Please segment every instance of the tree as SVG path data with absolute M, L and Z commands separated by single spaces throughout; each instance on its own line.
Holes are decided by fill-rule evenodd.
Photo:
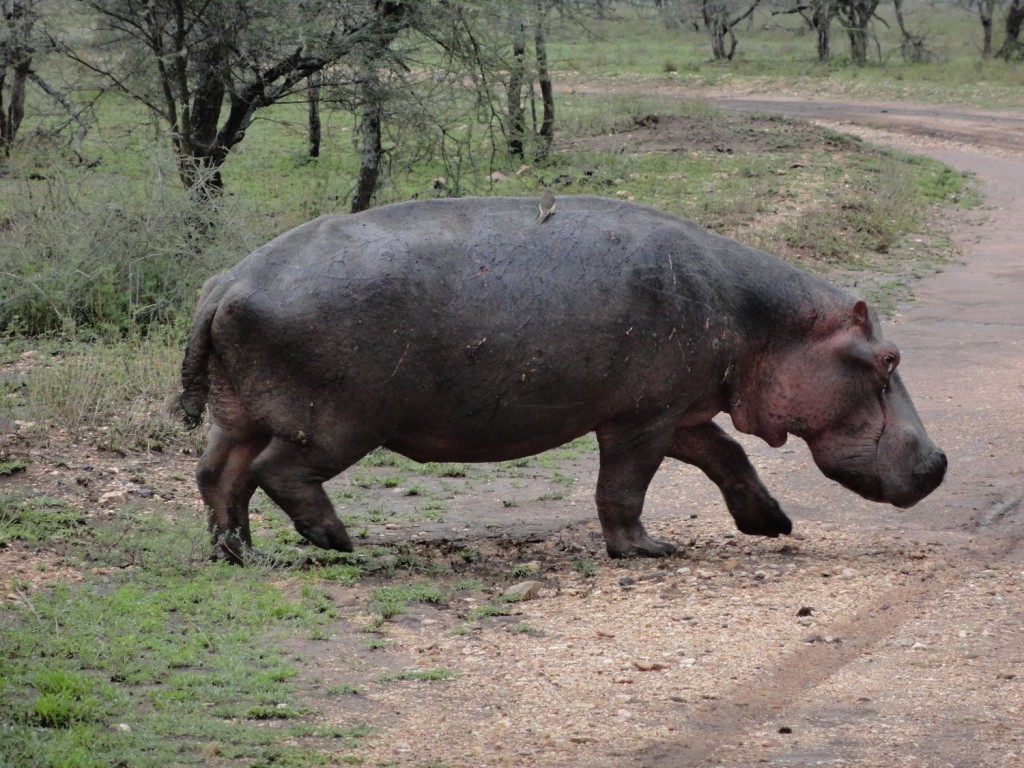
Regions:
M 838 0 L 837 5 L 838 14 L 847 32 L 850 42 L 851 58 L 855 64 L 862 65 L 866 64 L 868 60 L 868 31 L 869 25 L 874 16 L 880 0 Z
M 907 29 L 902 11 L 902 0 L 893 0 L 894 10 L 901 36 L 901 54 L 906 61 L 918 63 L 928 60 L 932 55 L 926 46 L 924 37 L 913 34 Z
M 538 159 L 542 160 L 547 157 L 553 142 L 554 121 L 555 117 L 554 106 L 553 85 L 548 65 L 546 41 L 545 20 L 547 4 L 544 0 L 537 0 L 536 6 L 537 12 L 534 29 L 534 46 L 537 65 L 538 83 L 541 92 L 542 110 L 542 117 L 537 133 L 540 143 L 538 153 Z
M 32 60 L 37 45 L 32 37 L 36 16 L 30 0 L 8 0 L 3 3 L 4 21 L 2 47 L 0 51 L 2 69 L 0 73 L 0 142 L 5 154 L 9 152 L 24 116 L 25 90 L 27 80 L 32 70 Z M 5 95 L 7 99 L 6 108 L 3 102 Z M 8 86 L 8 71 L 10 78 Z
M 389 26 L 413 7 L 411 0 L 306 0 L 284 3 L 273 0 L 76 0 L 98 23 L 99 38 L 91 51 L 64 47 L 67 54 L 102 78 L 107 85 L 138 101 L 167 126 L 178 159 L 179 175 L 186 186 L 206 197 L 223 189 L 221 169 L 231 150 L 243 140 L 256 112 L 294 93 L 309 78 L 376 39 L 393 37 L 395 33 Z
M 978 0 L 978 12 L 983 31 L 983 35 L 982 58 L 987 59 L 991 57 L 992 53 L 993 16 L 996 0 Z
M 732 60 L 737 44 L 737 40 L 733 31 L 735 26 L 752 15 L 759 4 L 760 0 L 754 0 L 744 9 L 733 9 L 727 0 L 702 0 L 702 18 L 711 38 L 713 56 L 716 61 L 725 60 Z M 729 47 L 727 52 L 725 44 L 726 34 L 729 38 Z
M 25 116 L 25 103 L 28 84 L 34 85 L 59 109 L 65 121 L 50 129 L 58 132 L 74 123 L 76 129 L 72 137 L 73 144 L 79 144 L 90 126 L 84 116 L 88 106 L 76 106 L 63 91 L 40 76 L 35 65 L 37 58 L 52 51 L 48 33 L 43 23 L 45 11 L 40 0 L 0 0 L 0 10 L 3 14 L 3 22 L 0 28 L 0 145 L 5 156 L 9 156 Z
M 826 63 L 830 58 L 830 29 L 832 21 L 838 17 L 850 40 L 851 58 L 855 64 L 864 65 L 868 60 L 869 28 L 881 0 L 795 0 L 794 4 L 779 13 L 799 13 L 808 25 L 817 32 L 817 48 L 819 61 Z M 902 14 L 898 13 L 904 37 L 904 48 L 909 44 L 912 49 L 922 41 L 908 34 L 902 23 Z
M 526 107 L 529 99 L 532 105 L 534 76 L 540 91 L 542 115 L 539 124 L 533 109 L 533 133 L 538 142 L 535 159 L 541 160 L 547 156 L 553 141 L 554 117 L 554 106 L 553 86 L 548 66 L 546 25 L 549 2 L 545 0 L 532 1 L 513 5 L 507 23 L 511 41 L 511 59 L 506 66 L 502 64 L 500 55 L 492 59 L 492 66 L 497 65 L 497 71 L 508 71 L 505 88 L 507 99 L 507 128 L 509 154 L 525 160 L 528 131 Z M 527 32 L 532 25 L 535 65 L 531 70 L 527 47 Z
M 1007 61 L 1020 57 L 1022 53 L 1022 44 L 1019 39 L 1021 29 L 1024 24 L 1024 0 L 1012 0 L 1008 9 L 1005 24 L 1006 36 L 997 56 Z

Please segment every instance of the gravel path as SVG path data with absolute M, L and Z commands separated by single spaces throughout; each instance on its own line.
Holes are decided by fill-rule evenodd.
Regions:
M 364 689 L 358 710 L 342 705 L 328 718 L 344 726 L 365 718 L 380 729 L 359 750 L 367 765 L 688 767 L 705 766 L 1015 767 L 1024 765 L 1024 522 L 1021 518 L 1024 391 L 1022 336 L 1024 259 L 1017 242 L 1024 225 L 1024 147 L 1015 148 L 1021 117 L 897 105 L 836 105 L 783 99 L 744 104 L 733 93 L 725 106 L 796 114 L 976 172 L 987 200 L 986 208 L 957 220 L 955 238 L 965 261 L 918 286 L 919 301 L 892 319 L 885 331 L 903 350 L 902 372 L 929 431 L 951 458 L 947 482 L 932 496 L 906 512 L 866 502 L 823 480 L 799 440 L 778 451 L 744 438 L 755 466 L 796 522 L 795 537 L 774 541 L 736 536 L 716 490 L 695 468 L 668 461 L 653 481 L 644 518 L 654 534 L 683 543 L 680 555 L 658 563 L 600 559 L 601 539 L 592 512 L 593 466 L 577 465 L 578 490 L 557 524 L 574 523 L 520 548 L 518 559 L 534 564 L 541 592 L 503 619 L 464 623 L 474 605 L 449 610 L 423 609 L 388 627 L 389 651 L 354 662 L 343 654 L 318 668 L 323 684 L 357 681 Z M 455 671 L 444 683 L 375 683 L 375 676 L 398 665 Z M 574 571 L 572 558 L 598 558 L 597 575 Z M 340 635 L 332 641 L 341 650 L 355 641 Z

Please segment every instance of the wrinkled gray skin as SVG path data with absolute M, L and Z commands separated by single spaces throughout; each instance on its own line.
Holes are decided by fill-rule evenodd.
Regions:
M 322 216 L 275 239 L 208 283 L 199 302 L 183 363 L 180 403 L 188 422 L 197 424 L 208 404 L 214 425 L 197 473 L 214 543 L 229 558 L 240 562 L 251 543 L 247 503 L 259 486 L 291 517 L 298 532 L 318 547 L 350 552 L 352 543 L 321 485 L 380 445 L 418 461 L 495 462 L 536 454 L 594 430 L 601 450 L 596 502 L 608 552 L 612 557 L 668 555 L 675 546 L 649 537 L 639 519 L 648 485 L 666 455 L 697 466 L 718 485 L 741 532 L 773 537 L 791 532 L 791 523 L 760 480 L 742 448 L 710 420 L 726 411 L 737 429 L 780 447 L 790 433 L 804 439 L 824 474 L 867 498 L 907 508 L 935 489 L 944 477 L 946 457 L 929 439 L 898 374 L 899 351 L 881 337 L 878 322 L 865 304 L 766 253 L 706 232 L 694 224 L 638 205 L 596 197 L 559 198 L 557 213 L 539 223 L 535 199 L 458 199 L 403 203 L 353 215 Z

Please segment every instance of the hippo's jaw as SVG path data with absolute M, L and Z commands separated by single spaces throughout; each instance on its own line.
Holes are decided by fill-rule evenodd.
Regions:
M 888 503 L 899 508 L 909 508 L 927 496 L 941 484 L 945 474 L 947 462 L 944 452 L 936 449 L 934 453 L 919 460 L 915 467 L 905 472 L 894 472 L 892 464 L 880 457 L 871 467 L 858 466 L 852 462 L 843 462 L 838 465 L 829 466 L 817 461 L 818 466 L 826 476 L 859 495 L 871 501 Z
M 947 468 L 947 458 L 928 436 L 898 376 L 894 376 L 890 388 L 881 394 L 877 425 L 870 419 L 862 425 L 859 435 L 820 435 L 805 437 L 817 465 L 826 476 L 869 500 L 888 503 L 900 508 L 908 508 L 927 496 L 941 484 Z

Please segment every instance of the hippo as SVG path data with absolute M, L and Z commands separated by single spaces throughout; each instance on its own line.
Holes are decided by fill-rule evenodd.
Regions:
M 251 546 L 248 504 L 258 486 L 289 515 L 298 533 L 317 547 L 350 552 L 354 545 L 321 486 L 380 445 L 419 462 L 495 462 L 533 455 L 594 431 L 600 450 L 595 504 L 609 556 L 669 556 L 676 547 L 648 535 L 640 519 L 647 487 L 666 456 L 697 466 L 718 486 L 740 532 L 770 537 L 791 533 L 792 523 L 761 481 L 741 445 L 712 420 L 725 412 L 737 430 L 779 447 L 792 435 L 805 440 L 822 474 L 868 499 L 909 508 L 941 484 L 947 458 L 928 436 L 899 375 L 900 351 L 882 336 L 878 319 L 865 302 L 769 254 L 707 231 L 692 222 L 632 202 L 588 196 L 562 196 L 550 217 L 538 217 L 535 198 L 462 198 L 396 203 L 361 213 L 322 216 L 279 236 L 204 285 L 183 357 L 179 410 L 189 427 L 199 424 L 208 405 L 212 427 L 196 473 L 216 554 L 240 563 Z

